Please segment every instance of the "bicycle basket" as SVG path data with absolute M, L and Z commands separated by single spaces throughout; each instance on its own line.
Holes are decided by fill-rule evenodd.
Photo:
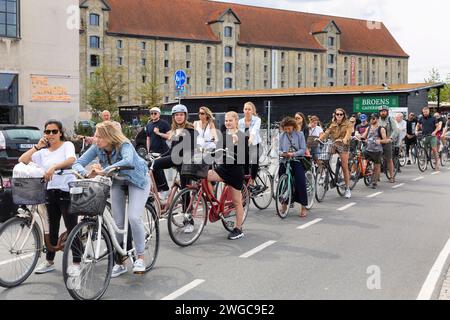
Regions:
M 110 184 L 105 181 L 103 181 L 96 179 L 89 179 L 87 180 L 80 180 L 69 182 L 70 194 L 70 199 L 71 201 L 69 210 L 69 214 L 80 215 L 84 216 L 87 215 L 91 216 L 102 215 L 105 209 L 110 189 Z
M 322 145 L 319 145 L 319 151 L 317 155 L 318 160 L 320 160 L 327 161 L 331 159 L 332 151 L 332 143 L 330 142 L 328 142 Z
M 12 178 L 12 192 L 13 202 L 17 205 L 33 205 L 42 204 L 46 203 L 46 194 L 47 184 L 43 178 Z
M 190 179 L 203 179 L 207 178 L 208 172 L 210 168 L 210 166 L 206 164 L 182 164 L 181 171 L 181 175 Z

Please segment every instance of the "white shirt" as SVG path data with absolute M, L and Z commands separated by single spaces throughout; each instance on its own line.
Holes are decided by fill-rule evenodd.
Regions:
M 72 142 L 65 141 L 63 145 L 56 150 L 52 152 L 47 149 L 43 149 L 34 153 L 32 156 L 32 162 L 47 170 L 52 166 L 58 163 L 64 162 L 70 158 L 76 158 L 75 152 L 75 148 Z M 55 174 L 52 180 L 48 182 L 47 187 L 48 190 L 53 189 L 59 189 L 68 192 L 69 188 L 68 183 L 77 179 L 74 175 L 64 173 L 64 175 Z
M 400 122 L 397 122 L 398 130 L 399 130 L 399 134 L 400 144 L 406 136 L 407 130 L 407 124 L 405 120 L 401 120 Z
M 317 125 L 316 127 L 312 128 L 309 129 L 309 136 L 315 137 L 319 137 L 322 132 L 323 134 L 323 129 L 319 126 Z
M 261 124 L 261 120 L 260 118 L 256 116 L 252 116 L 250 123 L 249 130 L 249 134 L 253 136 L 253 140 L 252 144 L 253 146 L 258 145 L 262 141 L 260 133 Z M 238 123 L 238 127 L 241 132 L 245 133 L 246 126 L 245 123 L 245 118 L 241 118 Z
M 202 128 L 202 122 L 200 121 L 195 121 L 194 123 L 194 127 L 197 132 L 198 132 L 197 141 L 197 145 L 203 148 L 208 149 L 215 149 L 216 147 L 216 143 L 212 142 L 213 138 L 211 127 L 212 126 L 208 123 L 206 127 L 207 128 Z

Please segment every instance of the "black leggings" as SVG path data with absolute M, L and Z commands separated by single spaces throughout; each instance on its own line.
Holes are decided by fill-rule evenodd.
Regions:
M 49 229 L 50 243 L 54 246 L 56 246 L 58 241 L 59 235 L 61 215 L 63 218 L 64 222 L 68 235 L 77 224 L 78 222 L 78 217 L 75 215 L 70 215 L 68 211 L 70 203 L 70 193 L 55 189 L 53 190 L 47 190 L 47 199 L 48 203 L 46 205 L 49 225 Z M 55 257 L 55 252 L 47 251 L 46 256 L 47 261 L 53 261 Z M 79 262 L 82 260 L 78 258 L 74 258 L 73 261 L 75 262 Z M 74 247 L 73 250 L 77 250 Z
M 245 159 L 244 172 L 245 175 L 251 175 L 252 179 L 255 180 L 258 172 L 259 170 L 259 144 L 255 146 L 248 146 L 248 141 L 246 141 Z
M 180 166 L 176 166 L 169 155 L 155 160 L 153 166 L 153 172 L 158 189 L 158 191 L 165 191 L 169 190 L 169 188 L 163 169 L 169 169 L 175 167 L 180 172 Z M 181 189 L 185 188 L 189 181 L 186 177 L 180 176 Z
M 416 136 L 412 136 L 414 137 L 410 139 L 407 137 L 405 137 L 406 151 L 406 155 L 409 156 L 410 154 L 410 150 L 415 144 L 416 146 L 417 141 L 417 137 Z

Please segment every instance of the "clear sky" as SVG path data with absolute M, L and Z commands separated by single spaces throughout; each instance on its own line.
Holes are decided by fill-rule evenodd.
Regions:
M 410 55 L 409 64 L 409 82 L 423 82 L 432 68 L 438 69 L 444 81 L 450 74 L 450 1 L 446 0 L 318 0 L 224 0 L 220 2 L 231 2 L 249 5 L 275 8 L 322 14 L 332 15 L 383 22 L 406 53 Z

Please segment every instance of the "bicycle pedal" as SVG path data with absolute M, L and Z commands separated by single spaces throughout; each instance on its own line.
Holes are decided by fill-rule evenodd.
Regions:
M 145 274 L 147 272 L 143 271 L 136 271 L 132 273 L 136 275 L 141 275 L 141 276 Z

